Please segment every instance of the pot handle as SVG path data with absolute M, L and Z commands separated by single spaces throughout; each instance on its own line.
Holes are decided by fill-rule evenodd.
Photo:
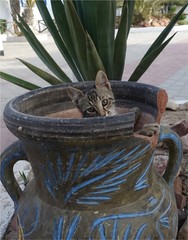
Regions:
M 169 149 L 169 158 L 167 167 L 163 177 L 170 187 L 173 188 L 174 180 L 179 170 L 183 154 L 183 152 L 182 143 L 180 138 L 177 133 L 176 133 L 171 129 L 167 126 L 162 125 L 161 124 L 160 131 L 158 142 L 165 142 L 167 145 Z
M 22 193 L 22 191 L 14 176 L 13 169 L 14 165 L 17 161 L 24 160 L 28 161 L 27 158 L 27 157 L 22 148 L 21 142 L 18 140 L 12 144 L 7 148 L 5 150 L 1 155 L 0 158 L 0 178 L 3 185 L 6 190 L 14 202 L 16 205 Z

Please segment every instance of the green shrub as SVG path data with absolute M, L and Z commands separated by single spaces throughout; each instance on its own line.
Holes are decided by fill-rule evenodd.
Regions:
M 188 20 L 180 20 L 176 23 L 179 25 L 187 25 L 188 24 Z
M 175 5 L 171 5 L 173 6 L 170 6 L 169 14 L 172 14 L 176 12 L 177 8 L 177 6 Z
M 186 20 L 186 14 L 182 14 L 179 18 L 179 22 L 180 21 Z
M 0 19 L 0 33 L 2 34 L 6 31 L 7 27 L 7 21 L 4 19 Z

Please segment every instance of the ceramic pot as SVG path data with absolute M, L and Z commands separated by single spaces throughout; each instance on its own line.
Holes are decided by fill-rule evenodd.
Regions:
M 150 137 L 139 135 L 136 131 L 143 127 L 143 123 L 154 122 L 160 122 L 161 115 L 165 110 L 167 96 L 164 90 L 145 84 L 112 81 L 112 86 L 116 99 L 116 103 L 119 114 L 111 117 L 81 118 L 80 114 L 71 102 L 67 95 L 66 90 L 67 85 L 49 87 L 30 92 L 14 99 L 7 104 L 4 111 L 4 119 L 8 129 L 20 139 L 2 153 L 1 168 L 1 181 L 14 202 L 16 211 L 18 215 L 25 239 L 133 239 L 175 239 L 177 230 L 177 212 L 173 189 L 173 182 L 179 168 L 182 155 L 182 148 L 180 138 L 170 129 L 164 126 L 160 126 L 160 132 Z M 27 185 L 25 191 L 21 190 L 13 175 L 13 165 L 21 159 L 25 159 L 30 163 L 34 174 L 34 179 Z M 161 141 L 166 142 L 169 148 L 169 162 L 165 173 L 162 178 L 155 170 L 152 163 L 156 144 Z M 135 127 L 134 125 L 134 112 L 126 112 L 128 107 L 139 106 L 143 114 Z M 73 86 L 85 90 L 93 86 L 94 82 L 75 83 Z

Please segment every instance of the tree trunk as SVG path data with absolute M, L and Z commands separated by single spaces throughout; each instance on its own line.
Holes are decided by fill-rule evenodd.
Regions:
M 19 0 L 10 0 L 10 3 L 11 11 L 13 19 L 17 19 L 17 17 L 16 13 L 20 14 L 20 4 Z M 16 24 L 14 22 L 14 30 L 15 34 L 18 34 L 20 32 Z
M 27 7 L 29 6 L 25 7 L 24 11 L 22 15 L 24 19 L 29 26 L 33 26 L 33 20 L 34 16 L 32 7 Z

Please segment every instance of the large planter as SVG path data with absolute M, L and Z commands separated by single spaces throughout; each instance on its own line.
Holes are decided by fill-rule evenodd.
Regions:
M 4 111 L 4 120 L 10 131 L 20 139 L 2 153 L 1 172 L 1 179 L 4 186 L 13 200 L 24 234 L 25 239 L 110 239 L 175 239 L 177 230 L 177 212 L 173 189 L 173 182 L 179 167 L 182 154 L 181 142 L 178 136 L 167 127 L 161 126 L 160 133 L 150 137 L 142 136 L 135 132 L 141 128 L 143 123 L 154 122 L 160 122 L 161 115 L 165 109 L 167 98 L 165 90 L 148 85 L 115 81 L 111 83 L 116 99 L 117 108 L 120 114 L 116 116 L 92 118 L 81 118 L 79 113 L 74 107 L 66 93 L 66 85 L 50 87 L 30 92 L 14 99 L 7 104 Z M 22 193 L 13 175 L 13 166 L 19 159 L 25 159 L 30 162 L 35 177 L 27 186 Z M 167 169 L 163 177 L 156 172 L 152 164 L 155 147 L 160 140 L 166 142 L 169 147 L 170 154 Z M 139 106 L 142 111 L 142 116 L 134 128 L 134 112 L 125 112 L 128 107 Z M 72 84 L 83 90 L 93 86 L 93 82 Z

